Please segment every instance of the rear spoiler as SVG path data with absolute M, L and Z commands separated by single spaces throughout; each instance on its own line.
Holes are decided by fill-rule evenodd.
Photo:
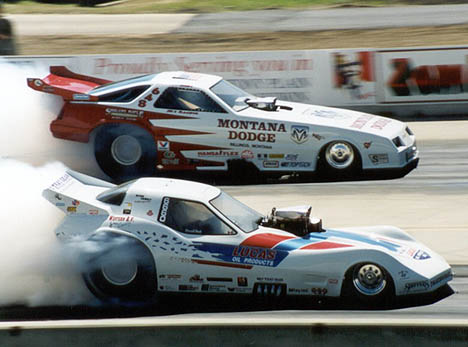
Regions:
M 112 82 L 113 81 L 77 74 L 69 70 L 64 66 L 51 66 L 49 75 L 43 79 L 37 78 L 28 78 L 27 83 L 29 87 L 35 90 L 61 96 L 64 100 L 85 101 L 98 101 L 98 97 L 87 94 L 91 90 L 98 86 Z
M 109 214 L 107 205 L 95 199 L 99 193 L 115 186 L 115 185 L 99 179 L 70 170 L 66 170 L 47 188 L 43 191 L 42 196 L 58 208 L 68 215 L 105 215 Z

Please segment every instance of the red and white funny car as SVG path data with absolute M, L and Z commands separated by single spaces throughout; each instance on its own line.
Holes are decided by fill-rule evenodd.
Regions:
M 151 175 L 164 171 L 231 171 L 244 174 L 265 174 L 276 176 L 293 173 L 309 173 L 319 170 L 332 177 L 351 176 L 363 170 L 391 170 L 401 177 L 416 167 L 419 159 L 414 135 L 404 123 L 383 117 L 348 110 L 281 101 L 274 98 L 257 98 L 217 76 L 182 72 L 165 72 L 114 82 L 73 73 L 64 67 L 50 67 L 52 73 L 43 79 L 28 77 L 28 85 L 36 90 L 61 96 L 65 103 L 59 115 L 51 124 L 51 131 L 55 137 L 74 141 L 87 142 L 94 137 L 95 157 L 102 170 L 115 180 L 126 180 L 134 177 Z

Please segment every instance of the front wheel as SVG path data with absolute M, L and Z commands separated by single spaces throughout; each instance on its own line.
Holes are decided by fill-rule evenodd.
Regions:
M 361 168 L 361 159 L 359 153 L 352 144 L 345 141 L 333 141 L 325 146 L 321 151 L 319 159 L 319 169 L 321 172 L 333 177 L 350 177 L 358 172 Z
M 116 181 L 120 182 L 143 176 L 151 176 L 155 173 L 157 154 L 156 148 L 153 137 L 145 130 L 136 126 L 125 124 L 115 124 L 100 128 L 96 134 L 94 145 L 95 157 L 101 169 L 109 176 Z
M 89 241 L 93 244 L 93 253 L 83 253 L 82 258 L 83 267 L 82 272 L 85 283 L 90 290 L 96 297 L 105 302 L 116 304 L 142 304 L 154 301 L 157 293 L 157 284 L 156 269 L 152 254 L 141 242 L 135 239 L 128 237 L 116 235 L 107 235 L 103 234 L 95 237 Z
M 365 305 L 379 305 L 391 303 L 394 297 L 394 284 L 392 278 L 384 268 L 377 264 L 369 262 L 358 264 L 349 269 L 346 274 L 342 289 L 342 296 L 349 299 L 353 300 L 357 299 L 361 303 Z

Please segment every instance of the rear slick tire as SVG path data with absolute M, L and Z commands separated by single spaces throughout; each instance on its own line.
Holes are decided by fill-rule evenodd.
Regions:
M 90 241 L 94 243 L 96 247 L 93 247 L 93 253 L 83 254 L 82 259 L 83 266 L 82 273 L 83 278 L 89 290 L 99 299 L 105 303 L 123 305 L 141 305 L 155 302 L 157 291 L 157 280 L 156 269 L 153 257 L 150 251 L 139 241 L 130 237 L 118 235 L 103 235 L 94 236 Z
M 96 160 L 102 171 L 118 183 L 145 176 L 154 176 L 156 169 L 157 152 L 154 140 L 150 133 L 140 127 L 127 124 L 115 124 L 101 127 L 96 134 L 94 142 L 94 150 Z

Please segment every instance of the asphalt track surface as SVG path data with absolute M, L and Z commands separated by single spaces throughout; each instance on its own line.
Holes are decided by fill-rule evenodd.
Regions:
M 416 135 L 421 157 L 420 167 L 402 179 L 350 182 L 283 184 L 240 186 L 222 186 L 224 190 L 265 214 L 273 206 L 284 206 L 311 203 L 314 207 L 314 215 L 322 217 L 325 227 L 389 224 L 401 227 L 442 255 L 452 264 L 468 264 L 468 214 L 466 210 L 468 195 L 468 142 L 465 137 L 468 132 L 468 121 L 409 123 Z M 299 320 L 310 321 L 347 320 L 367 322 L 388 319 L 398 322 L 443 322 L 447 323 L 466 322 L 468 311 L 468 272 L 466 266 L 458 266 L 454 268 L 458 275 L 451 283 L 452 293 L 448 287 L 435 295 L 419 300 L 413 297 L 398 302 L 395 306 L 377 310 L 357 310 L 342 303 L 328 300 L 311 302 L 293 301 L 280 305 L 268 303 L 249 303 L 249 301 L 203 300 L 197 305 L 190 299 L 169 301 L 162 307 L 150 307 L 146 309 L 89 307 L 38 307 L 32 308 L 17 306 L 0 308 L 0 320 L 13 321 L 33 320 L 127 318 L 108 324 L 158 324 L 174 320 L 180 323 L 193 320 L 210 322 L 244 320 L 288 321 Z
M 305 31 L 351 29 L 373 29 L 395 27 L 407 27 L 451 25 L 468 23 L 468 4 L 460 5 L 447 5 L 391 7 L 347 8 L 303 10 L 273 10 L 203 14 L 146 14 L 124 15 L 56 15 L 52 14 L 30 15 L 13 15 L 9 16 L 13 23 L 17 35 L 39 36 L 44 35 L 144 35 L 168 33 L 235 33 L 289 31 Z

